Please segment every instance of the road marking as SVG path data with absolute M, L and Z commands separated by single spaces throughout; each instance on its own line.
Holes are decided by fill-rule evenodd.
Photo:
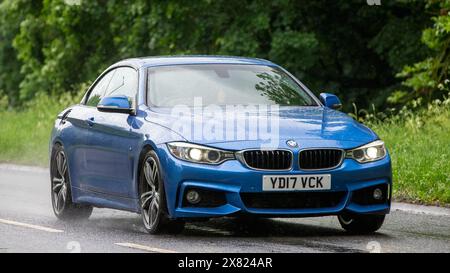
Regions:
M 141 250 L 149 252 L 166 253 L 177 253 L 177 251 L 174 251 L 165 249 L 150 247 L 148 246 L 131 243 L 115 243 L 115 245 L 117 245 L 130 248 Z
M 439 216 L 450 216 L 450 210 L 449 208 L 430 206 L 418 205 L 403 203 L 392 202 L 392 208 L 390 208 L 394 211 L 400 211 L 408 213 L 419 214 L 423 214 Z
M 0 219 L 0 223 L 11 225 L 13 225 L 23 227 L 39 230 L 54 233 L 61 233 L 65 231 L 61 230 L 46 227 L 35 225 L 24 223 L 8 220 L 4 219 Z

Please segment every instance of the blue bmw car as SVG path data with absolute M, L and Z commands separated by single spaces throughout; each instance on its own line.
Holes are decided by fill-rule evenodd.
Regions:
M 181 232 L 186 221 L 226 216 L 275 217 L 307 217 L 336 215 L 342 227 L 351 233 L 370 233 L 379 229 L 390 209 L 392 183 L 391 160 L 383 142 L 373 131 L 338 110 L 341 106 L 339 99 L 332 94 L 321 93 L 319 99 L 303 84 L 283 68 L 267 60 L 237 57 L 209 56 L 182 56 L 138 58 L 123 60 L 109 67 L 90 86 L 81 102 L 64 110 L 57 116 L 51 136 L 50 145 L 51 198 L 54 212 L 59 219 L 84 219 L 90 216 L 94 207 L 112 208 L 141 214 L 145 230 L 152 234 L 163 232 Z

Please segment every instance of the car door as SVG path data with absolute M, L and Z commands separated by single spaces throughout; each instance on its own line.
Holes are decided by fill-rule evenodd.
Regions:
M 88 97 L 84 102 L 69 109 L 64 113 L 62 113 L 62 123 L 68 123 L 73 125 L 64 130 L 62 137 L 65 141 L 64 145 L 67 152 L 69 165 L 69 170 L 76 170 L 76 172 L 71 172 L 71 182 L 73 187 L 80 189 L 82 189 L 89 179 L 90 173 L 87 158 L 87 153 L 89 149 L 89 138 L 91 134 L 92 117 L 95 112 L 97 103 L 103 98 L 107 87 L 112 77 L 112 73 L 106 73 L 94 83 L 93 87 L 88 92 Z
M 133 130 L 132 126 L 135 121 L 135 116 L 131 114 L 112 112 L 100 112 L 95 108 L 89 118 L 92 123 L 90 128 L 90 132 L 86 156 L 90 174 L 86 189 L 92 191 L 117 196 L 128 197 L 131 189 L 131 184 L 134 180 L 133 169 L 133 155 L 136 148 L 138 135 Z M 130 67 L 120 67 L 111 71 L 113 74 L 103 97 L 116 96 L 127 96 L 135 105 L 135 101 L 138 87 L 138 72 L 134 69 Z

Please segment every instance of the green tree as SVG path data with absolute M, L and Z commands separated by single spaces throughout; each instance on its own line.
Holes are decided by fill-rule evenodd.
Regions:
M 0 97 L 7 96 L 9 105 L 14 107 L 19 101 L 19 85 L 23 79 L 21 72 L 22 63 L 18 57 L 18 51 L 13 46 L 13 41 L 19 32 L 21 23 L 25 20 L 26 17 L 40 10 L 41 5 L 38 1 L 16 0 L 4 0 L 0 2 Z
M 20 26 L 20 33 L 14 38 L 14 46 L 18 52 L 18 57 L 23 63 L 21 71 L 24 77 L 20 85 L 20 98 L 25 100 L 31 98 L 38 92 L 55 93 L 55 94 L 69 90 L 77 90 L 78 85 L 89 80 L 100 71 L 105 68 L 105 65 L 115 53 L 113 42 L 113 37 L 110 31 L 110 24 L 111 20 L 107 7 L 107 1 L 83 1 L 81 5 L 68 5 L 59 0 L 45 0 L 39 13 L 35 15 L 28 15 Z
M 25 1 L 15 1 L 3 0 L 0 7 L 1 19 L 0 35 L 7 38 L 0 41 L 1 62 L 0 77 L 0 90 L 9 90 L 8 96 L 24 102 L 39 92 L 54 94 L 77 91 L 82 83 L 91 82 L 104 68 L 118 60 L 129 57 L 142 56 L 184 54 L 218 54 L 257 57 L 269 59 L 285 67 L 312 88 L 314 92 L 329 91 L 340 95 L 347 106 L 354 102 L 365 108 L 372 103 L 382 105 L 391 92 L 399 87 L 401 80 L 394 76 L 406 65 L 411 65 L 425 58 L 429 50 L 420 40 L 422 30 L 430 24 L 429 15 L 424 12 L 425 2 L 417 0 L 384 1 L 381 6 L 371 6 L 361 0 L 338 1 L 326 0 L 309 1 L 277 0 L 272 1 L 230 0 L 167 1 L 159 0 L 149 1 L 105 0 L 81 1 L 79 5 L 69 5 L 61 0 Z M 26 7 L 17 7 L 17 2 Z
M 431 54 L 423 60 L 412 65 L 405 66 L 403 70 L 398 76 L 405 79 L 403 83 L 407 90 L 401 90 L 396 92 L 390 97 L 390 101 L 395 103 L 409 101 L 411 98 L 424 97 L 428 99 L 437 98 L 442 98 L 443 95 L 447 95 L 450 90 L 449 68 L 450 64 L 450 0 L 444 0 L 439 1 L 435 0 L 429 0 L 427 6 L 428 11 L 434 15 L 432 19 L 434 23 L 432 27 L 426 28 L 423 32 L 422 41 L 430 48 Z

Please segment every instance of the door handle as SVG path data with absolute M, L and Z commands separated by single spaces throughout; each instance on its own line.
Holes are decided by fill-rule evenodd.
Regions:
M 91 127 L 95 124 L 94 119 L 94 117 L 92 117 L 85 120 L 85 121 L 87 125 Z

